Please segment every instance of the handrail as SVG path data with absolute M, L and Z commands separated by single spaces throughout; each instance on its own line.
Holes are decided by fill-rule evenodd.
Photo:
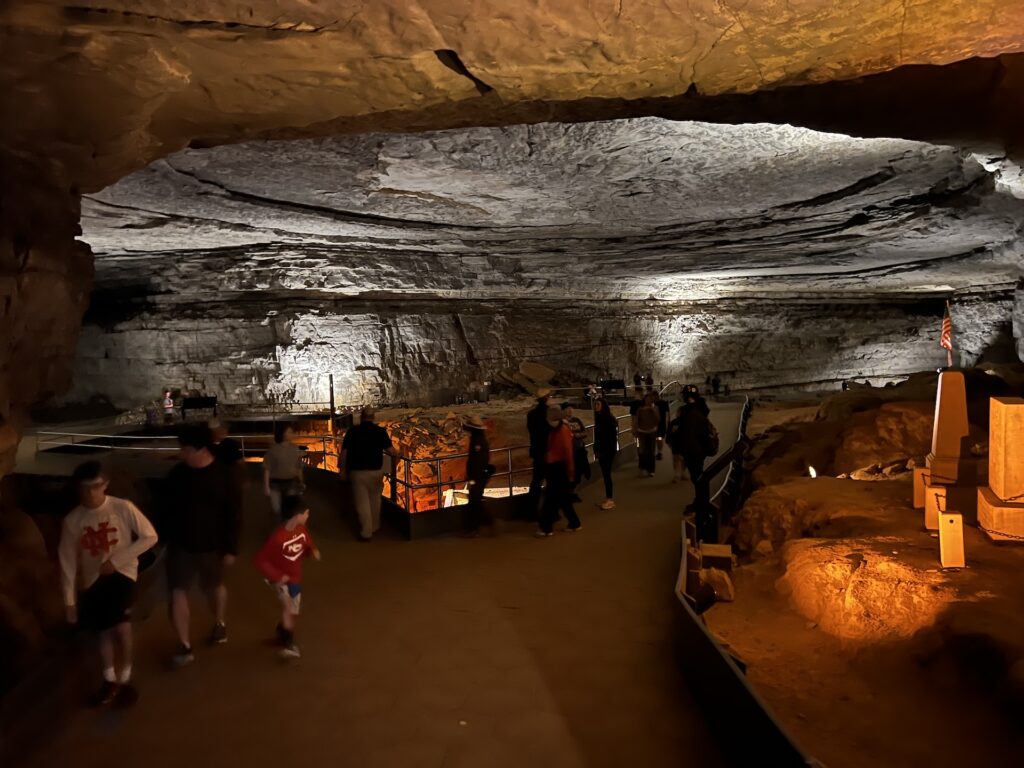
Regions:
M 410 492 L 415 490 L 436 489 L 438 498 L 438 508 L 441 507 L 442 490 L 444 486 L 454 486 L 468 481 L 468 477 L 462 475 L 446 479 L 442 478 L 440 468 L 443 462 L 467 458 L 469 453 L 456 453 L 437 456 L 415 458 L 400 454 L 394 457 L 389 475 L 392 501 L 400 505 L 398 487 L 404 488 L 404 508 L 409 512 L 410 502 Z M 504 452 L 506 469 L 502 472 L 495 472 L 491 477 L 508 478 L 508 488 L 509 496 L 513 495 L 513 477 L 518 474 L 527 474 L 532 472 L 532 468 L 513 469 L 512 452 L 529 450 L 529 443 L 490 449 L 493 456 L 494 452 Z M 413 483 L 410 478 L 412 464 L 435 464 L 434 479 L 421 483 Z M 619 437 L 632 432 L 631 425 L 619 429 Z M 617 422 L 632 418 L 630 414 L 615 416 Z M 403 477 L 398 476 L 398 462 L 403 462 Z M 594 442 L 587 442 L 584 447 L 591 448 Z M 588 430 L 593 430 L 594 424 L 584 426 Z M 338 440 L 342 438 L 332 437 L 328 439 Z
M 414 457 L 398 453 L 392 461 L 390 474 L 392 502 L 399 503 L 399 488 L 404 488 L 404 508 L 408 510 L 411 502 L 410 491 L 436 489 L 440 504 L 443 486 L 454 486 L 468 481 L 468 477 L 461 476 L 445 479 L 441 477 L 441 467 L 444 462 L 468 458 L 468 453 L 462 452 L 425 457 Z M 178 440 L 175 435 L 131 435 L 60 432 L 43 430 L 36 433 L 36 450 L 43 450 L 40 446 L 70 446 L 121 451 L 129 450 L 155 452 L 167 452 L 178 451 L 177 447 L 116 445 L 87 442 L 76 442 L 75 438 L 98 439 L 110 441 L 163 441 Z M 531 446 L 527 443 L 490 449 L 492 453 L 505 452 L 505 471 L 495 473 L 492 477 L 508 478 L 507 486 L 510 497 L 514 490 L 513 478 L 517 475 L 531 473 L 531 468 L 514 469 L 512 455 L 513 451 L 527 451 Z M 329 444 L 338 454 L 343 436 L 328 434 L 300 435 L 301 440 L 312 443 L 321 442 L 321 458 L 316 459 L 318 464 L 322 461 L 325 470 Z M 411 477 L 412 466 L 417 464 L 432 464 L 435 468 L 434 479 L 424 482 L 414 482 Z M 242 455 L 246 455 L 246 441 L 271 439 L 272 434 L 230 435 L 241 443 Z M 633 433 L 630 423 L 622 426 L 621 422 L 632 418 L 631 413 L 614 416 L 619 425 L 618 432 L 621 444 L 624 436 Z M 61 442 L 57 440 L 39 440 L 40 436 L 71 438 L 69 442 Z M 315 451 L 308 451 L 303 460 L 313 462 Z M 595 443 L 592 439 L 584 443 L 586 448 L 592 448 Z M 403 477 L 397 476 L 400 462 L 403 466 Z M 586 431 L 593 431 L 594 424 L 585 425 Z

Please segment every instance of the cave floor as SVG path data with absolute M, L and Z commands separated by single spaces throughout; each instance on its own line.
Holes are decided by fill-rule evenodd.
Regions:
M 975 526 L 967 525 L 964 531 L 968 568 L 943 572 L 943 582 L 956 592 L 934 622 L 910 637 L 889 637 L 852 641 L 830 635 L 796 608 L 777 586 L 787 567 L 777 558 L 756 561 L 734 570 L 737 602 L 715 606 L 706 616 L 710 629 L 749 665 L 748 678 L 784 726 L 808 752 L 831 768 L 857 768 L 861 766 L 924 766 L 948 768 L 971 765 L 1014 765 L 1024 753 L 1024 736 L 1019 727 L 1020 712 L 1000 676 L 1024 648 L 1024 623 L 1019 595 L 1024 588 L 1024 547 L 990 541 Z M 890 553 L 899 561 L 923 570 L 940 571 L 937 537 L 922 529 L 923 511 L 911 508 L 912 486 L 908 479 L 859 484 L 860 488 L 890 502 L 883 518 L 855 517 L 847 534 L 827 541 L 848 544 L 852 551 Z M 873 607 L 880 615 L 893 612 L 880 602 Z M 819 484 L 820 493 L 836 494 L 834 486 Z M 809 490 L 819 481 L 803 480 Z
M 250 485 L 244 549 L 230 577 L 229 644 L 210 649 L 197 642 L 196 663 L 174 672 L 167 665 L 175 644 L 158 597 L 138 610 L 136 678 L 142 698 L 129 711 L 80 711 L 34 756 L 32 765 L 110 766 L 253 765 L 464 766 L 524 766 L 718 765 L 722 763 L 702 716 L 679 676 L 672 648 L 672 586 L 678 566 L 678 509 L 690 499 L 691 485 L 670 483 L 671 463 L 667 454 L 654 479 L 639 479 L 633 466 L 616 473 L 618 509 L 606 513 L 595 508 L 603 495 L 599 481 L 581 490 L 584 531 L 536 541 L 529 523 L 506 523 L 498 537 L 469 540 L 447 537 L 408 542 L 386 532 L 368 545 L 356 541 L 335 497 L 311 490 L 311 527 L 323 552 L 323 561 L 306 566 L 304 611 L 298 633 L 303 659 L 283 664 L 267 644 L 277 618 L 277 602 L 253 569 L 250 558 L 270 523 L 265 502 Z M 198 600 L 193 601 L 194 637 L 207 633 L 210 619 Z

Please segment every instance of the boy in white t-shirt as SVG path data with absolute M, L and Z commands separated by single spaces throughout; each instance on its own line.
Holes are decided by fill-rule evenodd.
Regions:
M 104 682 L 93 703 L 98 706 L 116 702 L 121 705 L 130 705 L 138 696 L 131 682 L 132 658 L 132 635 L 130 617 L 138 571 L 138 557 L 157 544 L 157 534 L 148 519 L 130 501 L 106 495 L 108 481 L 99 462 L 91 461 L 79 465 L 71 477 L 80 503 L 64 520 L 59 549 L 63 594 L 69 622 L 98 635 Z M 121 671 L 115 674 L 115 644 L 120 654 Z

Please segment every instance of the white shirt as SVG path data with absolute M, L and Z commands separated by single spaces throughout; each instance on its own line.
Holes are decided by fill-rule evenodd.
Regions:
M 59 558 L 62 575 L 62 587 L 65 605 L 76 606 L 77 591 L 86 589 L 98 579 L 101 565 L 109 559 L 116 571 L 133 580 L 137 580 L 138 568 L 138 557 L 157 543 L 157 535 L 151 523 L 132 502 L 108 495 L 103 504 L 94 510 L 78 505 L 64 520 L 59 548 Z

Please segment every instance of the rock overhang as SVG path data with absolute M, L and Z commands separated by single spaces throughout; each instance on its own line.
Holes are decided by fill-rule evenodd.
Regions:
M 786 126 L 762 124 L 726 125 L 638 118 L 590 123 L 533 125 L 250 143 L 180 152 L 83 199 L 83 236 L 97 254 L 99 285 L 137 284 L 150 293 L 300 291 L 347 296 L 391 295 L 510 299 L 517 296 L 694 300 L 743 295 L 809 295 L 852 290 L 869 294 L 928 293 L 1012 285 L 1018 272 L 1024 205 L 998 183 L 1005 166 L 987 168 L 976 157 L 958 148 L 897 139 L 859 139 Z M 204 262 L 220 277 L 204 288 Z

